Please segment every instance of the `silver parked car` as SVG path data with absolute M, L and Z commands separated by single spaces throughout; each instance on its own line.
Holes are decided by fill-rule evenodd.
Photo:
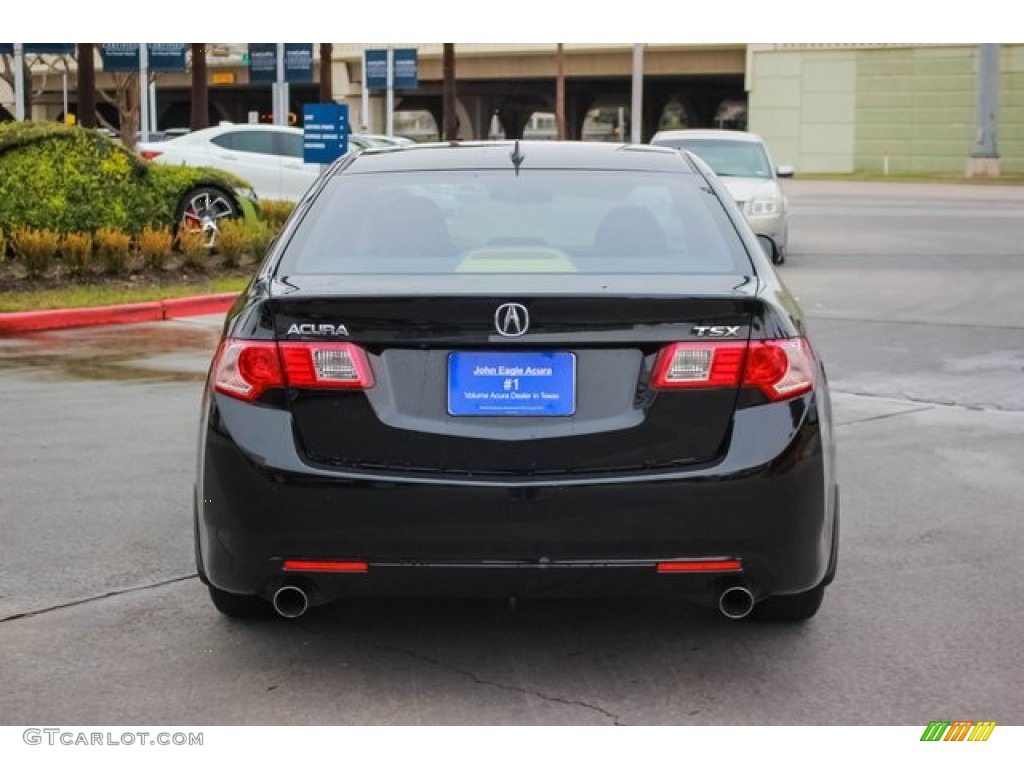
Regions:
M 658 132 L 652 139 L 652 144 L 691 151 L 704 161 L 722 180 L 755 233 L 770 237 L 776 246 L 773 261 L 777 264 L 783 263 L 788 245 L 788 227 L 787 202 L 777 178 L 793 176 L 793 166 L 774 166 L 761 138 L 753 133 L 724 130 L 669 130 Z

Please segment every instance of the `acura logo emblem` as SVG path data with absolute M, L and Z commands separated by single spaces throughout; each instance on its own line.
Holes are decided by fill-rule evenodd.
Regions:
M 498 307 L 495 313 L 495 326 L 498 333 L 503 336 L 510 337 L 516 337 L 525 334 L 529 326 L 529 315 L 527 310 L 523 305 L 516 303 L 506 303 Z

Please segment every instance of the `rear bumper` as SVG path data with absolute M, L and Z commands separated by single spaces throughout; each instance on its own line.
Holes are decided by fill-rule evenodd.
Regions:
M 668 590 L 697 597 L 710 594 L 726 581 L 742 579 L 759 597 L 804 591 L 821 583 L 827 568 L 832 536 L 831 448 L 823 445 L 822 413 L 828 414 L 813 394 L 790 402 L 740 410 L 735 417 L 730 450 L 717 465 L 683 472 L 508 482 L 341 472 L 305 464 L 296 453 L 289 413 L 216 396 L 210 397 L 202 437 L 196 502 L 198 550 L 206 580 L 224 591 L 269 596 L 285 581 L 302 580 L 320 601 L 344 594 L 601 594 Z M 657 561 L 733 557 L 742 560 L 742 574 L 658 574 Z M 369 563 L 364 574 L 293 574 L 282 570 L 284 559 L 351 560 Z

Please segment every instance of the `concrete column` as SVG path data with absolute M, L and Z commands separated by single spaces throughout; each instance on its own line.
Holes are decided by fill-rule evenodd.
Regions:
M 978 67 L 977 102 L 975 128 L 975 142 L 971 157 L 967 162 L 966 176 L 970 177 L 974 175 L 998 176 L 1000 169 L 997 137 L 998 117 L 999 67 L 1000 50 L 998 44 L 979 44 Z
M 567 85 L 566 130 L 568 140 L 581 140 L 587 113 L 593 105 L 596 97 L 592 89 L 570 80 Z M 629 140 L 627 135 L 624 140 Z
M 528 106 L 516 104 L 502 106 L 499 111 L 498 116 L 508 139 L 521 139 L 526 125 L 530 116 L 534 110 Z
M 642 142 L 647 144 L 658 130 L 658 126 L 665 107 L 672 96 L 659 89 L 650 89 L 643 102 L 643 121 Z
M 489 139 L 492 120 L 500 106 L 500 98 L 489 94 L 478 94 L 473 96 L 468 104 L 468 114 L 471 122 L 468 132 L 471 138 L 479 140 Z

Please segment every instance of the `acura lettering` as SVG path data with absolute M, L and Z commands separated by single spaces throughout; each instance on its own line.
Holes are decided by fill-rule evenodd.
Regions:
M 287 331 L 287 335 L 305 335 L 328 336 L 348 336 L 349 332 L 344 324 L 292 324 Z

